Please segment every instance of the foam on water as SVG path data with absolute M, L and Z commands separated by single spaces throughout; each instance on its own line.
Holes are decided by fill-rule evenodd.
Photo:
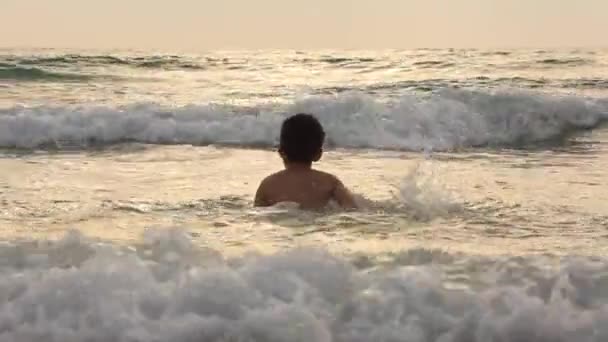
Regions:
M 608 118 L 608 101 L 575 97 L 557 97 L 528 93 L 488 93 L 453 90 L 444 90 L 427 97 L 405 96 L 396 102 L 383 102 L 362 94 L 344 94 L 333 96 L 316 96 L 304 98 L 286 106 L 246 108 L 211 105 L 192 105 L 179 108 L 165 108 L 152 104 L 133 105 L 122 108 L 92 107 L 14 107 L 0 111 L 0 147 L 21 148 L 52 147 L 57 148 L 83 148 L 101 144 L 113 144 L 128 141 L 159 144 L 208 144 L 268 147 L 276 145 L 280 123 L 287 114 L 298 112 L 312 112 L 320 118 L 328 132 L 328 145 L 335 147 L 418 150 L 448 150 L 478 146 L 519 147 L 528 145 L 561 142 L 575 132 L 596 127 Z
M 382 264 L 370 261 L 364 269 L 345 259 L 320 250 L 296 249 L 268 256 L 250 255 L 241 258 L 224 260 L 219 253 L 198 248 L 181 231 L 154 231 L 148 233 L 139 245 L 129 248 L 93 241 L 74 231 L 58 242 L 11 242 L 0 245 L 0 340 L 16 342 L 53 341 L 286 341 L 437 341 L 441 342 L 532 341 L 605 341 L 608 337 L 608 261 L 602 258 L 566 258 L 555 264 L 547 257 L 467 257 L 426 250 L 409 250 Z

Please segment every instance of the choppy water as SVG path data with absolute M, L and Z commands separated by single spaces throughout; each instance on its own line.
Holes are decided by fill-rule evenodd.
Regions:
M 275 51 L 217 52 L 196 55 L 115 51 L 6 50 L 0 50 L 0 244 L 0 341 L 605 341 L 608 337 L 607 229 L 608 225 L 608 131 L 603 127 L 608 117 L 608 51 L 474 50 L 342 51 L 297 52 Z M 259 180 L 282 165 L 274 153 L 280 122 L 286 115 L 301 111 L 316 113 L 328 131 L 327 152 L 318 167 L 338 174 L 358 195 L 364 209 L 356 213 L 305 213 L 286 206 L 262 210 L 251 208 L 251 199 Z

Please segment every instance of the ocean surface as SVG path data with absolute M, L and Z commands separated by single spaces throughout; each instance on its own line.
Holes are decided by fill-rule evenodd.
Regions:
M 158 341 L 335 342 L 596 342 L 608 340 L 608 126 L 608 50 L 477 50 L 437 49 L 369 51 L 219 51 L 191 54 L 144 51 L 109 51 L 0 49 L 0 342 Z M 287 204 L 265 209 L 252 208 L 252 198 L 260 179 L 282 167 L 275 150 L 281 120 L 297 112 L 315 113 L 327 130 L 326 150 L 317 168 L 335 173 L 357 194 L 362 210 L 346 213 L 330 208 L 320 213 L 303 212 Z

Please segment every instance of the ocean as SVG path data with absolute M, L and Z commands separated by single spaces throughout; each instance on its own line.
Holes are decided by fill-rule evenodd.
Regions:
M 151 51 L 101 51 L 0 48 L 0 342 L 158 341 L 329 342 L 505 342 L 608 341 L 608 128 L 608 49 L 522 50 L 429 49 L 368 51 L 217 51 L 186 54 Z M 287 204 L 261 210 L 252 206 L 253 195 L 262 178 L 283 167 L 276 151 L 281 120 L 300 111 L 317 115 L 327 131 L 325 153 L 317 168 L 337 174 L 356 195 L 362 210 L 344 213 L 331 207 L 322 212 L 305 212 Z

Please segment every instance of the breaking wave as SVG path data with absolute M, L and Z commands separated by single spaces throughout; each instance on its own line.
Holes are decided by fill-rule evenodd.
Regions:
M 540 144 L 559 144 L 578 131 L 595 128 L 608 118 L 608 102 L 604 99 L 587 99 L 579 97 L 559 97 L 528 93 L 487 93 L 456 90 L 443 90 L 426 97 L 406 96 L 394 102 L 381 102 L 367 95 L 348 93 L 331 96 L 313 96 L 300 99 L 287 106 L 249 108 L 212 105 L 166 108 L 151 104 L 133 105 L 121 108 L 95 107 L 14 107 L 0 111 L 0 146 L 7 148 L 81 148 L 125 142 L 160 144 L 230 145 L 252 147 L 275 147 L 281 122 L 289 113 L 310 112 L 319 117 L 327 131 L 327 142 L 330 147 L 411 150 L 450 150 L 475 147 L 509 147 L 518 148 Z
M 547 256 L 479 257 L 450 254 L 441 251 L 417 249 L 405 251 L 380 264 L 374 256 L 361 255 L 350 260 L 317 249 L 295 249 L 274 254 L 227 258 L 216 252 L 197 247 L 184 231 L 150 231 L 134 247 L 123 247 L 89 239 L 75 231 L 56 242 L 38 241 L 4 242 L 0 247 L 0 340 L 16 342 L 69 341 L 194 341 L 345 342 L 364 341 L 471 342 L 502 341 L 580 341 L 599 342 L 608 340 L 608 261 L 603 258 L 567 257 L 558 262 Z

